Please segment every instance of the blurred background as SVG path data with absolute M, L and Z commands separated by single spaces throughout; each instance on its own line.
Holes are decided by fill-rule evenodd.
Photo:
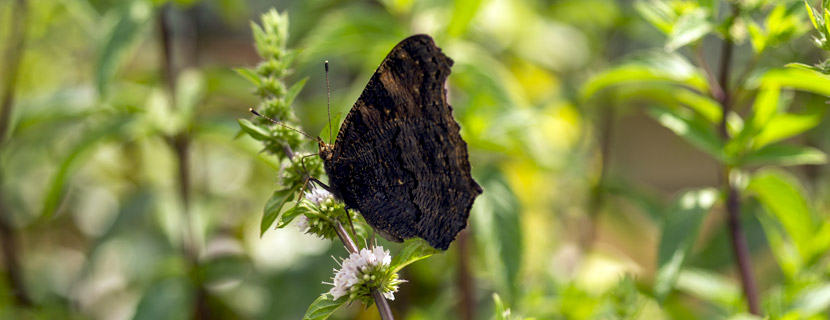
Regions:
M 48 319 L 300 319 L 312 301 L 328 289 L 336 257 L 346 256 L 341 244 L 321 240 L 291 227 L 258 234 L 263 207 L 279 184 L 280 163 L 240 130 L 236 118 L 250 118 L 248 110 L 259 102 L 248 81 L 232 70 L 259 63 L 249 24 L 272 7 L 290 17 L 289 47 L 299 52 L 289 83 L 309 78 L 293 107 L 304 131 L 318 133 L 327 121 L 323 60 L 330 61 L 332 113 L 347 113 L 387 52 L 399 41 L 414 33 L 428 33 L 455 63 L 449 81 L 449 99 L 469 147 L 473 175 L 486 191 L 475 203 L 468 228 L 448 251 L 408 266 L 401 275 L 406 281 L 390 305 L 399 319 L 492 319 L 505 313 L 542 319 L 576 319 L 630 315 L 637 318 L 724 319 L 743 307 L 720 204 L 706 220 L 686 264 L 697 271 L 680 278 L 677 291 L 659 305 L 649 294 L 655 278 L 660 230 L 670 199 L 683 189 L 719 186 L 717 162 L 644 114 L 638 103 L 624 103 L 599 95 L 586 100 L 580 89 L 593 76 L 635 53 L 664 46 L 665 36 L 642 17 L 634 1 L 582 0 L 337 1 L 191 0 L 0 0 L 0 40 L 4 109 L 0 155 L 0 212 L 3 250 L 0 285 L 0 317 Z M 780 67 L 789 62 L 817 63 L 823 54 L 810 43 L 811 28 L 802 1 L 748 1 L 767 11 L 775 2 L 797 12 L 798 33 L 753 64 L 754 68 Z M 783 280 L 758 222 L 747 214 L 744 224 L 760 289 L 768 290 Z M 823 166 L 790 167 L 790 171 L 805 181 L 804 188 L 820 199 L 827 177 Z M 356 303 L 335 313 L 337 319 L 379 319 L 376 311 Z M 826 145 L 827 120 L 798 139 L 820 148 Z M 701 55 L 714 63 L 720 55 L 720 38 L 703 37 Z M 736 45 L 733 59 L 737 65 L 747 64 L 753 53 L 748 40 Z

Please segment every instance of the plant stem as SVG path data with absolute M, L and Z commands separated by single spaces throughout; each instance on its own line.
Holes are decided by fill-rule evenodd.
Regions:
M 7 63 L 2 79 L 4 84 L 2 102 L 0 113 L 0 146 L 3 146 L 8 134 L 15 97 L 14 98 L 16 84 L 23 53 L 25 41 L 28 11 L 27 2 L 23 0 L 18 0 L 12 6 L 13 10 L 10 21 L 10 39 L 4 59 Z M 18 239 L 17 230 L 11 224 L 11 212 L 5 202 L 5 196 L 2 192 L 3 178 L 0 170 L 0 216 L 0 241 L 2 241 L 2 254 L 5 265 L 7 281 L 18 307 L 31 307 L 33 303 L 30 298 L 23 282 L 24 276 L 19 262 Z
M 757 288 L 754 277 L 749 250 L 740 221 L 740 190 L 735 187 L 730 178 L 731 167 L 723 166 L 721 179 L 724 187 L 727 192 L 727 224 L 733 249 L 737 263 L 743 290 L 746 297 L 750 313 L 760 315 L 758 300 Z M 731 66 L 731 60 L 734 44 L 728 33 L 723 43 L 720 65 L 719 83 L 722 94 L 719 100 L 722 106 L 723 114 L 719 128 L 722 139 L 725 143 L 729 141 L 729 134 L 727 128 L 727 117 L 732 108 L 731 93 L 728 86 Z M 738 16 L 740 8 L 734 4 L 732 15 L 729 19 L 733 21 Z
M 190 160 L 190 136 L 189 129 L 185 128 L 180 132 L 168 137 L 168 141 L 175 152 L 178 165 L 179 194 L 183 209 L 183 218 L 184 222 L 182 240 L 183 253 L 188 262 L 193 273 L 197 273 L 198 265 L 198 251 L 190 209 L 191 205 Z M 163 67 L 163 78 L 168 85 L 170 108 L 176 109 L 176 87 L 177 71 L 174 64 L 173 40 L 171 35 L 172 29 L 169 19 L 171 8 L 170 4 L 166 4 L 160 10 L 158 15 Z M 207 301 L 209 293 L 203 284 L 201 278 L 195 277 L 195 285 L 192 319 L 211 319 L 211 314 Z
M 456 242 L 456 246 L 458 247 L 458 257 L 459 261 L 458 272 L 460 303 L 460 308 L 461 319 L 468 320 L 474 319 L 474 311 L 473 282 L 470 270 L 470 245 L 468 233 L 469 231 L 469 225 L 468 229 L 458 235 Z

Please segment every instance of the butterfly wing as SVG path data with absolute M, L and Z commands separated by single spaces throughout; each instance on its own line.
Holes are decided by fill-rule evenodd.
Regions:
M 461 230 L 465 228 L 473 201 L 483 191 L 471 176 L 466 144 L 459 134 L 460 127 L 453 117 L 451 106 L 447 103 L 445 85 L 453 61 L 442 53 L 429 36 L 417 35 L 403 40 L 391 51 L 378 68 L 341 126 L 331 159 L 325 165 L 332 189 L 348 206 L 359 210 L 369 224 L 388 239 L 396 241 L 416 236 L 426 239 L 433 247 L 445 250 Z

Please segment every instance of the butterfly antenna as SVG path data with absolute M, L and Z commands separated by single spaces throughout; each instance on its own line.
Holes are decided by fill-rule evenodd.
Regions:
M 330 109 L 330 89 L 328 73 L 329 69 L 329 65 L 327 59 L 324 64 L 325 68 L 325 74 L 327 90 L 327 108 L 328 116 L 329 130 L 330 140 L 329 138 L 330 143 L 334 143 L 332 136 L 332 129 Z
M 301 134 L 315 141 L 319 141 L 318 138 L 315 138 L 306 133 L 299 130 L 286 125 L 283 123 L 266 116 L 261 114 L 252 108 L 249 108 L 249 111 L 255 115 L 269 120 L 270 121 L 276 124 L 296 132 Z

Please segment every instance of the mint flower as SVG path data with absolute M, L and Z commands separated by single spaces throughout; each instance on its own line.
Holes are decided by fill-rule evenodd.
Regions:
M 359 253 L 352 253 L 348 258 L 343 260 L 340 270 L 334 270 L 336 273 L 333 279 L 333 287 L 329 292 L 335 300 L 347 295 L 349 300 L 357 299 L 368 301 L 371 299 L 372 290 L 380 288 L 383 295 L 386 299 L 394 300 L 394 292 L 397 292 L 399 284 L 406 281 L 398 279 L 397 273 L 389 273 L 391 258 L 388 250 L 383 250 L 381 246 L 377 246 L 371 250 L 365 248 L 361 249 Z

